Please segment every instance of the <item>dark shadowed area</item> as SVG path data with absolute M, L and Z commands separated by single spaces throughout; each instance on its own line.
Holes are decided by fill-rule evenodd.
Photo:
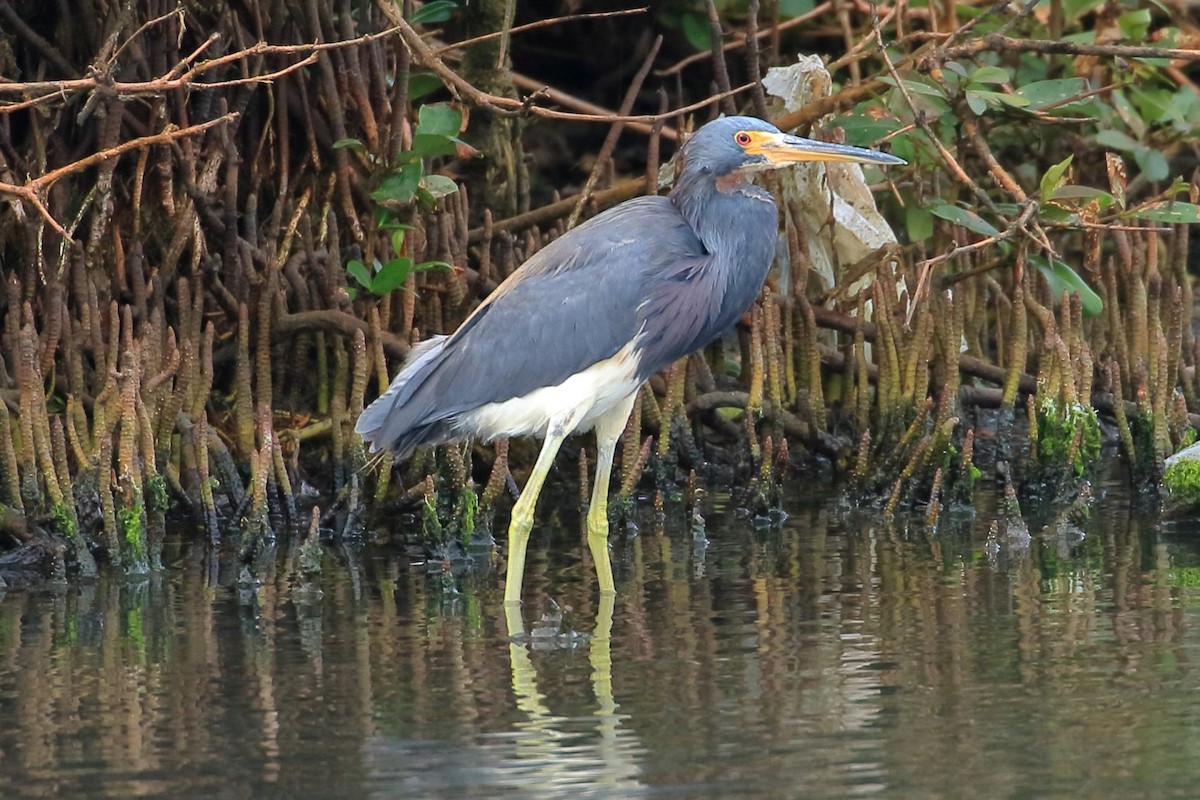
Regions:
M 498 570 L 441 571 L 389 544 L 325 550 L 315 582 L 300 579 L 299 554 L 280 554 L 276 571 L 258 588 L 238 587 L 236 570 L 210 562 L 199 545 L 169 548 L 170 570 L 142 584 L 112 578 L 59 591 L 10 591 L 0 603 L 0 797 L 386 798 L 607 797 L 1165 798 L 1193 796 L 1200 749 L 1200 556 L 1195 523 L 1149 520 L 1101 486 L 1093 515 L 1078 528 L 1059 520 L 1030 532 L 944 515 L 938 533 L 882 527 L 877 513 L 795 503 L 782 526 L 763 527 L 710 501 L 706 543 L 685 530 L 656 530 L 653 520 L 613 550 L 618 586 L 610 641 L 589 638 L 600 612 L 577 515 L 565 501 L 556 520 L 534 534 L 526 577 L 526 620 L 555 600 L 564 618 L 535 623 L 532 648 L 507 642 Z

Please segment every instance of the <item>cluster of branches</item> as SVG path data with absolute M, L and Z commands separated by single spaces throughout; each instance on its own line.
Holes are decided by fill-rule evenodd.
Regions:
M 666 62 L 662 40 L 646 45 L 618 109 L 506 68 L 523 37 L 548 26 L 634 20 L 677 36 L 662 13 L 641 8 L 518 23 L 506 12 L 498 29 L 454 37 L 484 6 L 374 2 L 355 15 L 322 1 L 259 0 L 220 8 L 153 3 L 138 8 L 89 5 L 73 20 L 48 9 L 27 15 L 0 1 L 6 47 L 0 53 L 0 255 L 7 282 L 0 381 L 10 413 L 29 414 L 29 382 L 40 383 L 49 412 L 69 409 L 61 458 L 53 450 L 54 431 L 11 429 L 7 505 L 44 510 L 47 465 L 64 474 L 134 468 L 102 441 L 147 428 L 169 487 L 180 502 L 208 504 L 202 479 L 209 454 L 225 451 L 237 466 L 259 465 L 245 492 L 230 491 L 230 511 L 297 481 L 299 444 L 327 440 L 340 460 L 334 489 L 359 492 L 351 420 L 370 379 L 381 381 L 420 333 L 448 330 L 526 254 L 588 212 L 658 186 L 659 142 L 677 140 L 698 117 L 741 110 L 770 118 L 780 127 L 834 136 L 829 115 L 857 144 L 895 147 L 916 166 L 888 184 L 894 220 L 904 219 L 910 244 L 899 256 L 913 276 L 904 324 L 931 294 L 973 280 L 988 285 L 987 309 L 1012 308 L 1028 253 L 1041 256 L 1052 292 L 1098 287 L 1100 275 L 1059 268 L 1090 241 L 1088 232 L 1191 222 L 1178 186 L 1155 174 L 1155 152 L 1176 152 L 1176 170 L 1195 157 L 1176 147 L 1196 108 L 1161 88 L 1195 91 L 1188 72 L 1199 56 L 1183 23 L 1125 15 L 1100 3 L 1040 18 L 1035 3 L 978 5 L 961 25 L 953 4 L 931 11 L 855 2 L 826 2 L 787 20 L 776 3 L 735 5 L 722 16 L 712 0 L 685 10 L 709 30 L 709 49 Z M 610 132 L 580 193 L 518 214 L 470 205 L 484 188 L 470 185 L 435 209 L 393 195 L 397 175 L 453 177 L 469 150 L 421 151 L 414 141 L 416 78 L 431 76 L 460 115 L 502 126 L 530 119 L 607 125 Z M 830 95 L 789 113 L 769 107 L 760 80 L 767 67 L 790 61 L 786 47 L 834 35 L 845 48 L 828 66 L 841 83 Z M 1036 347 L 1015 366 L 999 342 L 984 341 L 957 366 L 990 382 L 1016 371 L 1021 392 L 1036 391 Z M 408 291 L 354 296 L 351 273 L 370 290 L 372 265 L 425 258 L 453 265 L 452 273 L 398 273 Z M 858 300 L 831 292 L 812 308 L 812 324 L 868 338 L 873 330 L 851 316 Z M 752 386 L 735 395 L 703 378 L 709 397 L 688 399 L 687 410 L 727 434 L 720 403 L 754 406 Z M 649 137 L 645 175 L 617 181 L 610 167 L 619 137 L 626 130 Z M 497 45 L 509 89 L 482 88 L 459 63 L 475 48 Z M 787 431 L 832 450 L 827 431 L 779 407 Z M 128 385 L 142 385 L 144 413 L 135 402 L 119 415 L 96 413 Z M 191 424 L 216 433 L 187 452 L 171 437 Z M 114 354 L 127 344 L 143 355 L 138 382 Z M 1069 132 L 1009 158 L 1038 129 Z M 1123 139 L 1105 135 L 1095 109 L 1129 128 Z M 1125 362 L 1123 397 L 1137 396 L 1138 364 Z M 1037 82 L 1064 81 L 1051 101 L 1026 91 Z M 1174 115 L 1167 122 L 1134 119 L 1155 102 Z M 1064 164 L 1067 146 L 1109 157 Z M 1090 26 L 1098 33 L 1091 44 L 1060 36 Z M 211 391 L 198 406 L 191 396 L 204 374 Z M 445 31 L 433 27 L 435 5 L 450 19 Z M 1162 40 L 1153 45 L 1128 41 L 1151 30 Z M 425 167 L 406 173 L 400 167 L 424 156 Z

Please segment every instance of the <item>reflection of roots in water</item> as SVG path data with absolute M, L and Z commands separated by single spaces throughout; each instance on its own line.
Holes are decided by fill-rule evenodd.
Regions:
M 527 715 L 527 720 L 514 726 L 526 735 L 517 737 L 515 758 L 539 763 L 549 791 L 556 786 L 594 781 L 593 785 L 628 791 L 640 785 L 637 755 L 643 750 L 633 733 L 622 728 L 612 682 L 611 635 L 616 594 L 601 592 L 594 630 L 589 646 L 592 685 L 596 702 L 594 730 L 599 739 L 581 744 L 579 731 L 569 718 L 553 715 L 537 685 L 537 672 L 524 641 L 524 628 L 518 605 L 506 607 L 506 617 L 511 641 L 509 647 L 512 685 L 517 707 Z

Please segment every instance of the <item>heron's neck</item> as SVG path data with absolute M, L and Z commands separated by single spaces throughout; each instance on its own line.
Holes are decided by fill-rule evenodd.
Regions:
M 727 280 L 752 284 L 755 295 L 773 259 L 777 234 L 777 213 L 773 198 L 768 192 L 747 182 L 727 179 L 716 179 L 706 174 L 688 174 L 684 172 L 669 197 L 693 229 L 707 251 L 714 256 L 714 267 L 732 273 L 725 276 Z

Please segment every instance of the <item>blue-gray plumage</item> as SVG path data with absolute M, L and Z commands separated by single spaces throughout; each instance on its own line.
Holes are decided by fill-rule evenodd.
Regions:
M 904 163 L 888 154 L 786 136 L 761 119 L 732 117 L 709 122 L 683 146 L 673 190 L 668 197 L 648 196 L 626 202 L 599 215 L 544 247 L 503 282 L 453 334 L 420 344 L 388 390 L 363 412 L 355 428 L 374 450 L 390 447 L 404 454 L 421 444 L 448 442 L 465 436 L 494 437 L 534 434 L 546 438 L 542 453 L 514 510 L 510 527 L 506 603 L 518 602 L 524 554 L 536 496 L 564 436 L 595 427 L 599 448 L 595 489 L 588 517 L 589 539 L 603 592 L 614 590 L 607 552 L 607 487 L 613 452 L 641 383 L 676 360 L 708 344 L 736 322 L 758 296 L 775 252 L 777 212 L 771 194 L 749 182 L 749 173 L 806 160 Z

